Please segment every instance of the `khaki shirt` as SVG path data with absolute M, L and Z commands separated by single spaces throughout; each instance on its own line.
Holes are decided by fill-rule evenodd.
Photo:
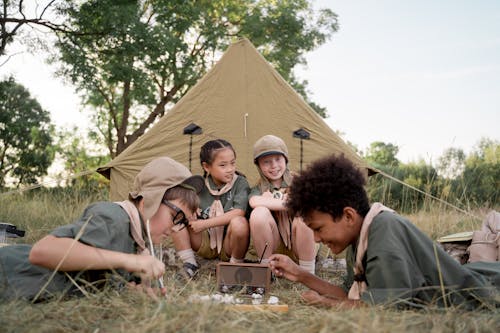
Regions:
M 130 219 L 126 212 L 117 204 L 108 202 L 99 202 L 90 205 L 86 208 L 81 217 L 72 224 L 60 227 L 50 233 L 57 237 L 75 238 L 82 226 L 89 220 L 79 241 L 88 245 L 100 248 L 127 253 L 135 253 L 136 245 L 130 234 Z M 0 247 L 0 300 L 22 298 L 32 300 L 52 275 L 53 271 L 39 266 L 32 265 L 29 261 L 29 253 L 32 246 L 24 244 Z M 77 289 L 64 273 L 57 272 L 39 299 L 41 300 L 49 298 L 56 293 L 66 292 L 70 294 L 76 293 Z M 83 279 L 91 283 L 102 280 L 109 283 L 110 279 L 103 279 L 109 276 L 110 271 L 100 270 L 80 272 L 67 272 L 76 281 Z M 132 277 L 128 272 L 117 270 L 121 278 L 115 278 L 117 282 L 129 281 Z M 94 287 L 103 287 L 103 285 L 94 285 Z
M 248 208 L 248 201 L 249 185 L 245 177 L 238 175 L 238 176 L 232 188 L 220 197 L 220 199 L 225 213 L 233 209 L 240 209 L 246 212 Z M 199 195 L 200 200 L 201 218 L 204 219 L 209 219 L 210 207 L 215 199 L 214 197 L 205 186 Z M 209 175 L 208 181 L 211 189 L 218 189 Z
M 446 298 L 446 304 L 458 305 L 471 309 L 480 305 L 481 300 L 490 300 L 500 293 L 500 262 L 485 263 L 485 262 L 462 265 L 448 254 L 438 245 L 406 219 L 396 214 L 388 212 L 382 212 L 374 218 L 369 230 L 368 247 L 363 263 L 368 290 L 361 295 L 361 301 L 372 304 L 379 304 L 383 303 L 407 307 L 421 307 L 431 303 L 440 306 L 445 306 L 445 301 L 442 297 L 441 282 L 435 252 L 436 250 Z M 351 245 L 346 253 L 347 273 L 343 287 L 347 291 L 353 282 L 353 267 L 355 254 Z

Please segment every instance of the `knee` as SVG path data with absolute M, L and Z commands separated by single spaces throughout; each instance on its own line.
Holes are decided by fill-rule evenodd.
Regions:
M 235 236 L 240 237 L 244 237 L 248 236 L 249 232 L 249 227 L 248 222 L 245 217 L 241 216 L 237 216 L 239 217 L 234 217 L 230 222 L 231 233 Z
M 271 211 L 266 207 L 259 206 L 259 207 L 254 208 L 251 213 L 250 216 L 249 222 L 252 228 L 255 227 L 266 224 L 272 216 Z
M 311 233 L 312 235 L 312 230 L 303 222 L 302 218 L 294 218 L 292 222 L 292 232 L 299 233 Z

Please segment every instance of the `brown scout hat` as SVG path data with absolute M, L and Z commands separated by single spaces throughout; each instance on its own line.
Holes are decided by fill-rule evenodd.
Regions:
M 253 148 L 254 155 L 254 163 L 257 163 L 258 158 L 268 155 L 275 154 L 280 154 L 284 156 L 288 163 L 288 150 L 286 145 L 284 141 L 280 138 L 276 136 L 272 135 L 265 135 L 256 141 Z
M 191 189 L 197 193 L 201 191 L 204 185 L 203 177 L 199 176 L 192 176 L 191 172 L 183 165 L 176 161 L 168 157 L 159 157 L 146 164 L 140 172 L 136 176 L 134 180 L 133 190 L 128 195 L 134 199 L 140 197 L 144 197 L 144 218 L 149 219 L 155 214 L 159 207 L 164 194 L 167 190 L 179 185 Z

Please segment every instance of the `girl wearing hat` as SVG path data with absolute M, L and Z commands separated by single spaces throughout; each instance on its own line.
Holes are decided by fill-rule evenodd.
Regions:
M 258 184 L 252 188 L 249 197 L 249 204 L 253 209 L 250 216 L 250 223 L 251 237 L 257 254 L 262 257 L 261 263 L 268 263 L 271 254 L 276 253 L 286 254 L 299 264 L 304 269 L 314 274 L 315 270 L 315 259 L 316 247 L 312 230 L 305 225 L 301 218 L 290 216 L 286 207 L 287 189 L 293 179 L 287 165 L 288 161 L 288 150 L 283 140 L 273 135 L 265 135 L 254 143 L 254 162 L 258 169 L 260 176 Z
M 190 221 L 190 241 L 192 249 L 200 256 L 207 259 L 214 259 L 218 258 L 224 261 L 229 261 L 233 263 L 242 263 L 247 250 L 249 241 L 249 229 L 248 222 L 245 216 L 247 210 L 249 186 L 246 178 L 236 171 L 236 154 L 231 144 L 223 139 L 209 140 L 200 149 L 200 160 L 204 173 L 205 185 L 200 194 L 200 214 L 197 220 Z M 198 269 L 197 265 L 193 267 L 193 276 Z
M 151 287 L 150 281 L 157 280 L 162 287 L 162 277 L 165 271 L 165 265 L 161 260 L 154 257 L 153 244 L 161 244 L 173 231 L 182 229 L 195 214 L 199 200 L 197 194 L 203 184 L 201 177 L 192 177 L 188 169 L 181 164 L 167 157 L 161 157 L 150 162 L 135 176 L 134 187 L 127 200 L 120 202 L 99 202 L 91 204 L 86 208 L 81 217 L 71 224 L 57 228 L 32 246 L 23 244 L 7 246 L 0 249 L 0 299 L 9 299 L 22 298 L 33 301 L 45 300 L 61 294 L 74 295 L 81 294 L 88 285 L 94 290 L 109 285 L 120 287 L 125 281 L 130 286 L 145 291 L 152 296 L 157 294 Z M 160 292 L 165 293 L 164 287 Z

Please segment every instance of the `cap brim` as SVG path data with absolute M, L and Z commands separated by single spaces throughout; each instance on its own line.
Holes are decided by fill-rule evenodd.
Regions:
M 254 163 L 257 163 L 257 160 L 262 157 L 264 157 L 270 155 L 280 155 L 284 156 L 287 161 L 287 158 L 285 154 L 283 152 L 279 151 L 267 151 L 265 152 L 264 152 L 259 155 L 254 159 Z
M 205 185 L 204 179 L 202 176 L 198 175 L 194 175 L 184 180 L 180 185 L 186 188 L 189 188 L 193 190 L 198 194 L 200 193 Z

